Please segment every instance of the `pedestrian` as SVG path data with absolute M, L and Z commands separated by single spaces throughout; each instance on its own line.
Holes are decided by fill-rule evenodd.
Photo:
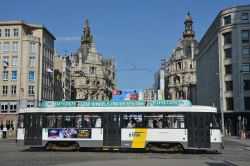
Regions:
M 241 129 L 240 132 L 240 138 L 243 139 L 245 138 L 245 133 L 243 129 Z
M 6 139 L 7 131 L 7 127 L 5 125 L 3 128 L 3 139 Z

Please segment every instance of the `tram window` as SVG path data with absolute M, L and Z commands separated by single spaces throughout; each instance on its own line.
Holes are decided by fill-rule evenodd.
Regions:
M 28 125 L 29 123 L 31 128 L 33 125 L 33 116 L 31 115 L 29 115 L 28 120 Z M 7 126 L 7 125 L 6 124 L 6 126 Z
M 82 127 L 82 115 L 80 114 L 76 115 L 75 116 L 75 127 L 80 128 Z
M 165 120 L 166 127 L 164 128 L 185 128 L 184 121 L 184 116 L 181 114 L 168 114 L 170 115 L 166 115 Z
M 162 128 L 163 126 L 163 114 L 147 114 L 143 117 L 145 118 L 146 126 L 148 128 Z
M 91 123 L 92 117 L 91 119 L 91 114 L 84 114 L 84 116 L 83 127 L 87 128 L 91 128 Z
M 212 114 L 210 120 L 210 127 L 213 128 L 219 128 L 218 120 L 216 116 L 214 115 L 216 114 Z
M 65 115 L 64 118 L 64 127 L 73 128 L 74 126 L 74 116 L 72 115 Z
M 92 117 L 92 122 L 94 123 L 91 123 L 95 125 L 93 126 L 91 127 L 99 128 L 103 126 L 101 126 L 102 124 L 102 118 L 100 114 L 93 114 Z
M 43 115 L 40 115 L 39 120 L 39 127 L 43 127 Z
M 102 127 L 102 118 L 101 114 L 85 114 L 84 116 L 83 127 L 88 128 L 92 128 L 90 127 L 97 128 Z
M 22 114 L 20 114 L 19 117 L 18 127 L 21 128 L 25 127 L 24 126 L 24 115 Z
M 47 127 L 50 128 L 58 128 L 62 127 L 62 115 L 47 115 Z
M 123 122 L 124 126 L 122 127 L 129 128 L 143 127 L 142 122 L 142 114 L 124 114 L 123 118 L 124 124 Z

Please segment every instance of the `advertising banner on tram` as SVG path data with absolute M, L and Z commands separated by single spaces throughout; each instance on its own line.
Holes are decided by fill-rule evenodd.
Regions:
M 48 129 L 48 138 L 55 138 L 53 139 L 62 138 L 77 138 L 81 139 L 84 138 L 88 139 L 91 138 L 91 129 L 75 128 L 62 128 L 60 129 Z

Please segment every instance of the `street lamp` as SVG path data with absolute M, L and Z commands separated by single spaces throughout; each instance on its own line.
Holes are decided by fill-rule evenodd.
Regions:
M 224 102 L 223 98 L 224 100 L 224 96 L 223 87 L 222 89 L 223 82 L 222 77 L 220 77 L 219 73 L 216 73 L 216 74 L 219 78 L 219 88 L 220 94 L 219 92 L 220 100 L 220 105 L 221 121 L 221 127 L 222 135 L 224 138 L 225 134 L 224 121 Z

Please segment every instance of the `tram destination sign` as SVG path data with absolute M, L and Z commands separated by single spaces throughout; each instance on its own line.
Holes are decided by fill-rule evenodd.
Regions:
M 41 101 L 40 106 L 42 108 L 62 107 L 141 107 L 160 106 L 192 106 L 192 103 L 188 100 L 155 100 L 147 101 L 141 100 L 137 100 L 135 101 Z

